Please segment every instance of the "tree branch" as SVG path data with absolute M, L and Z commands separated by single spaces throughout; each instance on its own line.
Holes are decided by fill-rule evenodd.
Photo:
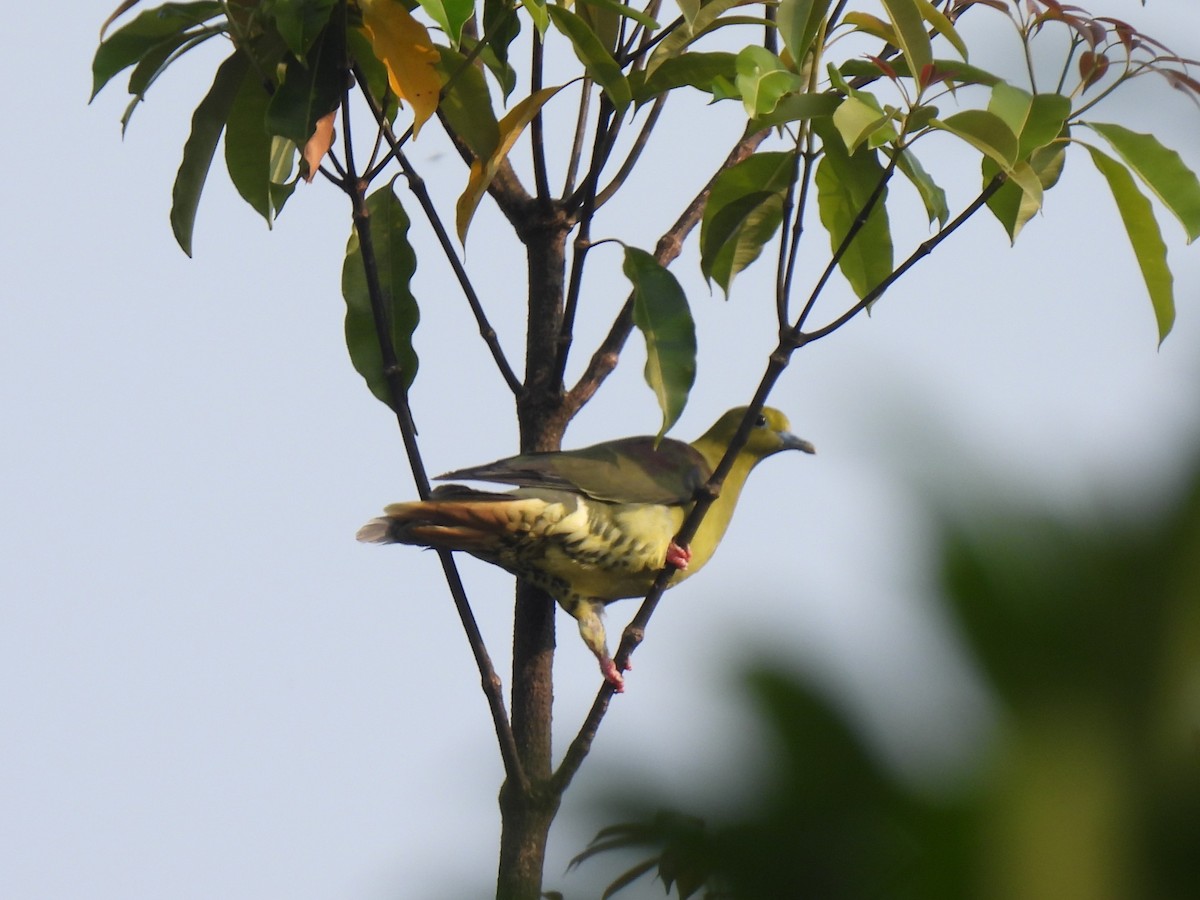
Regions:
M 480 334 L 488 348 L 503 378 L 515 396 L 519 396 L 524 387 L 509 363 L 499 343 L 498 336 L 490 324 L 477 293 L 474 288 L 426 188 L 424 180 L 411 165 L 400 146 L 396 144 L 395 137 L 380 105 L 367 88 L 360 69 L 356 65 L 354 71 L 355 77 L 377 122 L 404 174 L 410 189 L 417 198 L 461 287 L 478 325 Z
M 384 374 L 413 477 L 421 500 L 430 497 L 429 481 L 420 452 L 403 377 L 390 336 L 389 317 L 379 275 L 366 197 L 368 182 L 356 176 L 349 123 L 349 88 L 343 97 L 343 137 L 345 149 L 347 177 L 344 187 L 352 203 L 353 224 L 357 234 Z M 481 676 L 481 684 L 491 713 L 507 778 L 528 789 L 528 780 L 521 763 L 504 703 L 502 688 L 470 606 L 452 555 L 449 551 L 439 550 L 438 554 L 448 586 Z

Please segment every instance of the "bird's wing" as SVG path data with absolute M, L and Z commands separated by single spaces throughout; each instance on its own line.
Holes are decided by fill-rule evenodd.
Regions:
M 670 439 L 662 439 L 656 448 L 653 437 L 633 437 L 594 445 L 580 450 L 524 454 L 483 465 L 454 471 L 439 476 L 439 480 L 456 479 L 495 482 L 527 487 L 572 491 L 596 500 L 615 503 L 645 503 L 673 505 L 687 503 L 711 474 L 708 464 L 700 453 L 688 444 Z

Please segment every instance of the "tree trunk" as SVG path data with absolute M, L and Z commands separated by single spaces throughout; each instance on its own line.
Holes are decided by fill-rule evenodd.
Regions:
M 514 738 L 531 790 L 527 793 L 506 782 L 500 793 L 502 828 L 496 900 L 539 900 L 548 832 L 560 802 L 548 786 L 552 768 L 551 728 L 553 695 L 552 665 L 555 646 L 555 603 L 551 597 L 530 585 L 519 582 L 515 600 L 511 710 Z M 563 312 L 565 273 L 565 246 L 570 224 L 556 209 L 534 208 L 519 231 L 527 249 L 529 289 L 525 389 L 518 403 L 522 452 L 559 450 L 566 423 L 563 407 L 563 390 L 556 363 Z

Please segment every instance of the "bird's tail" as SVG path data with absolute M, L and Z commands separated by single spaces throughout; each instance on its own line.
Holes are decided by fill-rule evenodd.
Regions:
M 443 549 L 472 550 L 486 546 L 510 525 L 511 517 L 507 508 L 513 499 L 507 495 L 486 493 L 452 486 L 455 490 L 438 489 L 430 500 L 392 504 L 386 507 L 384 516 L 373 519 L 360 528 L 356 536 L 359 541 L 385 544 L 398 543 Z

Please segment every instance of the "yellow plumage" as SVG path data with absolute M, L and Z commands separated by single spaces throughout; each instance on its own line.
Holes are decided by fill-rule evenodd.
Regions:
M 617 599 L 645 595 L 668 559 L 680 567 L 671 578 L 671 587 L 700 569 L 712 556 L 728 525 L 747 475 L 761 459 L 788 448 L 812 453 L 812 446 L 790 434 L 787 418 L 775 409 L 765 408 L 689 548 L 679 548 L 672 542 L 692 505 L 696 489 L 710 477 L 746 411 L 732 409 L 692 444 L 646 437 L 607 442 L 579 450 L 516 456 L 441 477 L 521 485 L 508 493 L 483 492 L 453 484 L 437 488 L 429 500 L 393 504 L 358 532 L 359 541 L 407 544 L 462 551 L 499 566 L 547 591 L 578 621 L 581 635 L 596 657 L 606 678 L 620 691 L 623 679 L 609 656 L 601 614 L 605 605 Z

